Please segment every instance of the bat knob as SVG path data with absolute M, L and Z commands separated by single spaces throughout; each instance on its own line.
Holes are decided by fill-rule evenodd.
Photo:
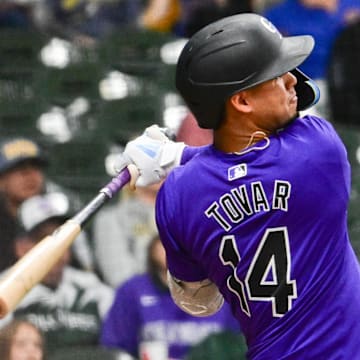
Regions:
M 135 186 L 136 181 L 138 178 L 140 174 L 138 168 L 133 164 L 129 164 L 127 167 L 130 174 L 130 181 L 129 185 L 131 190 L 136 190 L 136 184 Z

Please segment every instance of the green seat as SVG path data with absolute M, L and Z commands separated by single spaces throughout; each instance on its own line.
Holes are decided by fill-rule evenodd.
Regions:
M 99 59 L 110 67 L 131 74 L 151 74 L 155 75 L 165 65 L 161 63 L 161 55 L 160 57 L 161 46 L 174 38 L 171 35 L 153 31 L 143 30 L 126 30 L 122 29 L 119 31 L 115 31 L 101 40 L 98 49 L 99 55 Z
M 120 138 L 127 140 L 143 132 L 145 128 L 153 124 L 161 124 L 162 120 L 163 105 L 161 95 L 157 96 L 131 97 L 119 100 L 107 101 L 102 102 L 99 111 L 99 133 L 101 133 L 106 142 L 111 142 Z
M 38 95 L 49 102 L 58 103 L 68 103 L 79 97 L 84 97 L 91 100 L 100 100 L 99 85 L 100 81 L 105 75 L 101 64 L 80 62 L 81 63 L 72 64 L 63 69 L 53 68 L 46 68 L 40 76 L 40 81 L 37 83 L 38 87 Z
M 27 30 L 12 28 L 8 28 L 6 29 L 1 29 L 0 34 L 0 70 L 5 69 L 13 69 L 15 70 L 21 68 L 32 69 L 38 66 L 41 66 L 40 53 L 41 49 L 45 46 L 50 37 L 41 31 L 26 29 Z
M 71 347 L 68 349 L 60 349 L 50 354 L 49 359 L 54 360 L 116 360 L 121 359 L 119 352 L 109 350 L 94 346 L 93 347 L 89 346 L 82 347 Z
M 8 100 L 0 99 L 0 127 L 1 135 L 3 136 L 7 135 L 26 136 L 34 138 L 40 138 L 41 134 L 37 126 L 37 121 L 39 117 L 45 109 L 45 104 L 37 99 L 23 100 L 25 99 L 16 99 L 12 100 Z
M 106 144 L 93 137 L 85 137 L 65 143 L 52 144 L 49 148 L 50 165 L 47 172 L 51 178 L 64 187 L 70 189 L 79 195 L 84 203 L 95 196 L 102 186 L 110 180 L 109 176 L 106 173 L 104 161 L 108 151 Z
M 161 58 L 161 50 L 162 46 L 170 41 L 175 40 L 173 35 L 145 30 L 125 30 L 121 29 L 121 31 L 116 31 L 101 40 L 97 49 L 98 59 L 107 67 L 108 71 L 116 70 L 128 75 L 138 77 L 140 81 L 141 89 L 141 94 L 146 95 L 160 91 L 176 91 L 175 86 L 175 66 L 164 63 Z
M 246 360 L 246 355 L 247 347 L 244 338 L 242 334 L 236 334 L 232 332 L 228 331 L 218 332 L 220 333 L 211 334 L 201 342 L 193 347 L 185 359 L 186 360 Z
M 41 50 L 45 45 L 49 39 L 47 35 L 39 31 L 27 29 L 27 30 L 7 28 L 0 31 L 0 99 L 12 100 L 15 101 L 19 99 L 24 100 L 28 100 L 36 96 L 35 88 L 40 74 L 45 66 L 41 63 L 40 54 Z

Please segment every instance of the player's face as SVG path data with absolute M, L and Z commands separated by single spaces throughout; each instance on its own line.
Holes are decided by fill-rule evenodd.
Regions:
M 24 323 L 19 326 L 15 335 L 11 347 L 9 360 L 43 360 L 43 348 L 41 335 L 39 333 L 34 327 L 29 324 Z
M 289 72 L 281 76 L 263 83 L 255 87 L 248 90 L 249 97 L 248 98 L 251 104 L 255 121 L 258 128 L 268 132 L 271 132 L 284 126 L 297 115 L 297 103 L 298 99 L 296 95 L 295 87 L 297 80 L 295 76 Z

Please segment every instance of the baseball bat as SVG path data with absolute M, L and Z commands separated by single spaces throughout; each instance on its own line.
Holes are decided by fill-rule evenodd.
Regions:
M 15 309 L 20 302 L 31 289 L 42 280 L 70 246 L 79 234 L 83 227 L 98 210 L 123 187 L 129 182 L 133 184 L 138 175 L 138 171 L 134 165 L 129 165 L 100 190 L 97 196 L 92 199 L 89 203 L 70 219 L 57 229 L 50 235 L 44 238 L 8 270 L 0 280 L 0 318 L 4 317 Z

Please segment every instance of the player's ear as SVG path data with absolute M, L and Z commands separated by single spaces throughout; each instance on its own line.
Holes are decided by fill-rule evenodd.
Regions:
M 229 100 L 230 105 L 239 112 L 245 113 L 249 113 L 252 109 L 247 96 L 248 96 L 246 91 L 241 91 L 231 96 Z

